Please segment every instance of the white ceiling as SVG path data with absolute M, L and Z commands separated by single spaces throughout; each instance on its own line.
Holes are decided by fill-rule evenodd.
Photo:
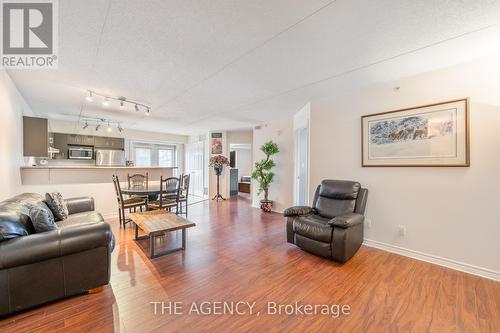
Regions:
M 101 117 L 124 121 L 122 127 L 182 134 L 194 134 L 213 129 L 236 129 L 247 128 L 285 114 L 294 114 L 309 100 L 375 82 L 384 82 L 500 53 L 500 2 L 492 0 L 336 0 L 212 0 L 208 1 L 182 0 L 159 1 L 117 0 L 59 0 L 59 68 L 55 70 L 14 70 L 9 73 L 35 113 L 57 119 L 76 120 L 80 115 Z M 152 105 L 151 117 L 129 110 L 119 110 L 117 106 L 105 109 L 97 103 L 84 102 L 87 89 L 117 97 L 122 96 Z

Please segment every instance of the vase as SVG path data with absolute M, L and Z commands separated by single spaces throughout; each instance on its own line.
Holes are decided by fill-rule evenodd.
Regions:
M 223 169 L 223 165 L 221 164 L 215 164 L 214 167 L 215 172 L 217 176 L 220 176 L 222 173 Z
M 272 210 L 273 205 L 273 201 L 271 200 L 260 200 L 260 206 L 261 210 L 267 213 L 271 212 Z

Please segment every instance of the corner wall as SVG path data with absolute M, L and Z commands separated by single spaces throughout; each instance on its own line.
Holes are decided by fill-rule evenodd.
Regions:
M 271 140 L 277 143 L 280 151 L 277 155 L 273 156 L 276 166 L 273 170 L 275 174 L 274 181 L 270 186 L 269 195 L 269 199 L 274 201 L 273 211 L 282 212 L 286 208 L 292 206 L 293 198 L 293 188 L 294 166 L 293 158 L 294 154 L 293 117 L 287 117 L 271 122 L 264 125 L 259 129 L 255 129 L 253 135 L 253 159 L 254 163 L 266 157 L 260 149 L 263 143 Z M 263 195 L 257 195 L 258 183 L 252 179 L 252 205 L 259 208 Z
M 500 58 L 494 58 L 436 71 L 391 83 L 376 85 L 340 96 L 312 102 L 310 144 L 311 163 L 310 176 L 310 193 L 314 193 L 314 188 L 323 179 L 346 179 L 359 181 L 369 189 L 366 215 L 372 224 L 370 228 L 365 228 L 365 238 L 368 244 L 474 273 L 500 279 L 500 216 L 496 208 L 499 204 L 500 171 Z M 364 115 L 444 101 L 465 97 L 471 97 L 471 168 L 422 167 L 396 168 L 383 167 L 361 168 L 361 140 L 360 117 Z M 398 225 L 406 226 L 406 236 L 402 237 L 398 232 Z M 394 91 L 393 86 L 402 86 L 398 92 Z
M 17 194 L 21 185 L 20 172 L 19 168 L 23 159 L 22 114 L 31 115 L 32 111 L 6 72 L 3 68 L 0 72 L 0 180 L 2 184 L 2 188 L 0 192 L 0 201 Z

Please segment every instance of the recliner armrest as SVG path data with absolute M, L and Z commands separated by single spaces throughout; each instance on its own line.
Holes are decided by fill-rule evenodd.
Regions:
M 14 267 L 31 264 L 37 262 L 64 256 L 100 247 L 110 247 L 110 242 L 114 241 L 110 225 L 104 222 L 97 222 L 72 225 L 64 228 L 30 235 L 16 238 L 0 242 L 0 269 L 4 269 Z
M 75 198 L 70 198 L 65 200 L 68 208 L 69 214 L 73 214 L 90 211 L 95 211 L 94 200 L 92 197 L 77 197 Z
M 328 220 L 328 224 L 335 227 L 346 228 L 347 228 L 364 223 L 364 215 L 355 213 L 350 213 L 342 215 L 341 215 L 334 218 L 329 221 Z
M 297 216 L 310 214 L 313 210 L 311 207 L 307 206 L 294 206 L 286 209 L 285 209 L 284 213 L 283 213 L 285 217 L 293 216 Z

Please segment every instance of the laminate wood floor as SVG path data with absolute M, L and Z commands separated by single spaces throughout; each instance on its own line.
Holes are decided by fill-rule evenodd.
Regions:
M 134 230 L 131 225 L 124 230 L 119 228 L 117 219 L 111 221 L 118 242 L 112 257 L 112 281 L 100 293 L 78 296 L 39 307 L 0 320 L 0 332 L 280 332 L 500 332 L 500 283 L 438 266 L 363 246 L 354 258 L 343 266 L 305 252 L 285 241 L 283 216 L 276 214 L 264 214 L 250 206 L 248 197 L 216 203 L 209 200 L 190 207 L 190 218 L 198 225 L 188 230 L 187 250 L 150 260 L 143 249 L 133 240 Z M 335 307 L 329 307 L 330 314 L 294 315 L 267 313 L 267 302 L 286 305 L 301 304 L 350 305 L 350 314 L 335 317 Z M 237 315 L 199 315 L 191 307 L 195 304 L 198 310 L 208 311 L 203 302 L 210 302 L 217 307 L 218 301 L 233 302 L 256 302 L 253 314 Z M 153 302 L 162 302 L 166 306 L 169 301 L 176 302 L 183 314 L 162 314 L 158 307 L 155 315 Z M 147 249 L 147 240 L 139 244 Z M 171 242 L 181 240 L 173 236 Z

